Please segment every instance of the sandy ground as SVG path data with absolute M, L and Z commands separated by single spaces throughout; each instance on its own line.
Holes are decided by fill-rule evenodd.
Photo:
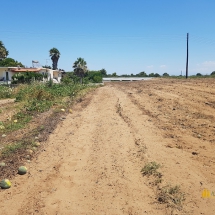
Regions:
M 213 79 L 184 81 L 178 80 L 154 80 L 138 82 L 114 83 L 109 83 L 89 95 L 80 103 L 73 108 L 73 113 L 66 116 L 65 120 L 59 123 L 55 131 L 50 135 L 48 140 L 42 143 L 43 150 L 36 159 L 26 165 L 29 170 L 26 175 L 15 177 L 12 181 L 12 188 L 0 191 L 0 214 L 7 215 L 19 214 L 64 215 L 118 215 L 122 214 L 135 215 L 157 215 L 171 214 L 171 210 L 156 200 L 156 187 L 149 183 L 150 179 L 141 174 L 141 170 L 146 163 L 154 161 L 162 165 L 160 171 L 163 176 L 163 187 L 167 184 L 180 186 L 186 197 L 182 211 L 173 210 L 172 214 L 178 214 L 210 215 L 215 214 L 215 198 L 202 198 L 203 188 L 215 192 L 215 158 L 214 153 L 215 145 L 215 111 L 215 85 Z
M 14 101 L 14 99 L 2 99 L 4 100 L 0 100 L 0 105 L 8 104 L 9 103 L 13 103 Z

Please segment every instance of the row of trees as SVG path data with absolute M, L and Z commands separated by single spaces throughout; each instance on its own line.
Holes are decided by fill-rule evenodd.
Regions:
M 116 72 L 115 72 L 111 74 L 107 74 L 102 76 L 105 77 L 160 77 L 161 75 L 157 73 L 151 73 L 148 75 L 147 76 L 146 72 L 142 71 L 144 72 L 140 72 L 140 73 L 134 75 L 132 72 L 130 75 L 126 74 L 121 75 L 117 75 Z M 169 74 L 167 73 L 165 73 L 161 76 L 169 76 Z
M 214 71 L 209 75 L 214 76 L 215 76 L 215 71 Z M 204 76 L 200 73 L 197 73 L 196 76 Z

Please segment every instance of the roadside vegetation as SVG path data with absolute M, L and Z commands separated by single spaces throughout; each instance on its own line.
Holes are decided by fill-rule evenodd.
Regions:
M 54 84 L 50 81 L 45 84 L 43 83 L 35 82 L 31 84 L 26 84 L 20 85 L 15 88 L 4 86 L 0 86 L 0 99 L 10 98 L 14 98 L 16 103 L 19 103 L 20 109 L 19 111 L 12 115 L 8 116 L 8 120 L 5 122 L 0 122 L 2 129 L 0 129 L 0 133 L 5 133 L 16 130 L 22 128 L 25 124 L 29 122 L 32 116 L 33 116 L 37 113 L 42 113 L 49 110 L 51 108 L 58 109 L 67 108 L 80 92 L 86 89 L 90 89 L 90 86 L 77 84 Z

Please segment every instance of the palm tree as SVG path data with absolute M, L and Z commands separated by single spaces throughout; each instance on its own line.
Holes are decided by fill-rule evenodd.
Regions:
M 86 61 L 82 58 L 77 58 L 77 60 L 75 61 L 73 66 L 74 70 L 74 74 L 80 77 L 80 82 L 82 85 L 83 81 L 83 78 L 85 74 L 87 71 L 87 65 Z
M 5 47 L 2 41 L 0 41 L 0 60 L 6 58 L 8 56 L 9 52 Z
M 58 61 L 60 57 L 60 53 L 58 49 L 57 48 L 53 48 L 49 50 L 49 52 L 51 59 L 53 63 L 52 65 L 53 69 L 54 70 L 58 69 L 57 68 Z

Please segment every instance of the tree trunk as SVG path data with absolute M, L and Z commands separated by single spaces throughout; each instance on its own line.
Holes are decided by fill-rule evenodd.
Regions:
M 58 61 L 56 59 L 55 61 L 54 59 L 53 63 L 52 67 L 53 65 L 53 70 L 56 70 L 57 69 L 57 65 Z
M 51 59 L 52 59 L 53 65 L 52 63 L 53 70 L 57 70 L 58 59 L 54 54 Z

